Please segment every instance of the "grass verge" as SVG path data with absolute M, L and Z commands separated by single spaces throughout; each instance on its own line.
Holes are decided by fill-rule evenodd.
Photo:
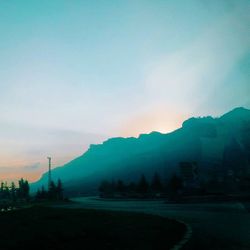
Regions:
M 185 232 L 185 227 L 181 224 L 169 219 L 157 216 L 135 213 L 104 211 L 81 209 L 69 209 L 41 207 L 34 207 L 23 209 L 0 214 L 1 230 L 0 236 L 1 250 L 14 249 L 45 249 L 47 250 L 72 249 L 76 250 L 81 249 L 88 250 L 92 249 L 109 250 L 162 250 L 170 249 L 175 243 L 181 239 Z

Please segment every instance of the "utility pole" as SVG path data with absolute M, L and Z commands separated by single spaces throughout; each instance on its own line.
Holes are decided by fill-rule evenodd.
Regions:
M 48 165 L 49 169 L 48 174 L 48 191 L 50 189 L 51 183 L 51 157 L 47 157 L 48 161 Z

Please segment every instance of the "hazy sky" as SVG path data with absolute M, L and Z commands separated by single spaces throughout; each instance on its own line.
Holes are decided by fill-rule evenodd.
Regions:
M 96 143 L 113 136 L 136 136 L 140 133 L 147 133 L 153 130 L 164 132 L 172 131 L 180 126 L 183 120 L 191 116 L 209 115 L 218 116 L 237 106 L 250 107 L 250 78 L 249 74 L 250 58 L 250 5 L 248 0 L 214 0 L 207 1 L 199 0 L 149 0 L 112 0 L 99 1 L 89 0 L 29 0 L 0 0 L 0 179 L 13 179 L 23 176 L 31 180 L 35 180 L 46 167 L 46 156 L 51 155 L 56 165 L 64 163 L 85 151 L 90 143 Z

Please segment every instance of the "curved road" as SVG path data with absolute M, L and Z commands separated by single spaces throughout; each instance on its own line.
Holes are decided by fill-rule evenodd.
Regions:
M 92 197 L 80 197 L 71 199 L 77 203 L 66 205 L 66 207 L 75 208 L 89 208 L 109 210 L 132 211 L 154 214 L 166 217 L 169 217 L 184 221 L 192 227 L 193 233 L 192 238 L 184 248 L 190 250 L 204 250 L 208 249 L 215 250 L 250 250 L 250 221 L 249 204 L 244 204 L 236 202 L 201 204 L 167 204 L 162 201 L 123 201 L 105 200 Z

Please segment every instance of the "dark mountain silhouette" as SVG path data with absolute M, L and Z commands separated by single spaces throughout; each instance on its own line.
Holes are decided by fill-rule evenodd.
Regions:
M 126 181 L 138 180 L 142 173 L 147 177 L 151 177 L 157 171 L 163 179 L 168 179 L 170 176 L 179 171 L 179 163 L 183 161 L 194 161 L 198 163 L 199 169 L 199 174 L 201 178 L 209 178 L 209 174 L 215 170 L 223 175 L 229 170 L 233 170 L 235 174 L 239 174 L 243 171 L 249 171 L 250 153 L 250 110 L 243 108 L 237 108 L 218 118 L 207 117 L 191 118 L 183 122 L 182 127 L 168 134 L 164 134 L 157 132 L 153 132 L 149 134 L 143 134 L 136 138 L 113 138 L 97 145 L 90 145 L 89 149 L 84 154 L 61 167 L 58 167 L 52 170 L 52 176 L 55 180 L 59 178 L 63 181 L 64 187 L 73 192 L 86 192 L 95 191 L 101 180 L 106 179 L 120 179 Z M 31 187 L 35 192 L 40 185 L 47 185 L 48 173 L 45 173 L 38 182 L 32 184 Z

